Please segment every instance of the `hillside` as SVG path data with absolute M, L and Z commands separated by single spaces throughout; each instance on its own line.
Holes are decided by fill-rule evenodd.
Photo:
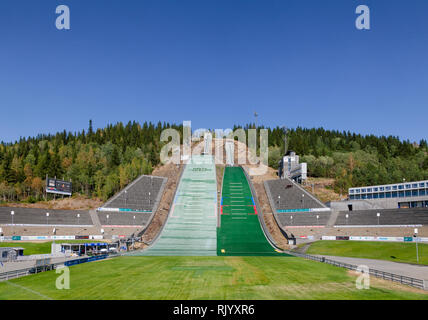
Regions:
M 77 195 L 70 198 L 67 197 L 63 199 L 52 200 L 46 201 L 41 201 L 34 203 L 9 202 L 5 203 L 1 203 L 0 206 L 14 207 L 35 208 L 47 209 L 62 210 L 87 210 L 94 209 L 100 207 L 104 202 L 96 198 L 92 199 L 79 195 Z
M 88 129 L 73 133 L 64 131 L 53 134 L 41 134 L 35 137 L 22 138 L 14 143 L 0 143 L 0 203 L 15 203 L 19 202 L 32 203 L 45 200 L 44 189 L 46 176 L 61 178 L 73 182 L 73 194 L 83 196 L 78 206 L 96 207 L 99 201 L 105 201 L 141 174 L 151 174 L 160 163 L 160 151 L 166 142 L 161 142 L 160 137 L 163 130 L 172 128 L 182 132 L 182 125 L 163 123 L 146 123 L 129 122 L 125 125 L 120 122 L 94 131 L 91 120 Z M 315 179 L 315 192 L 323 201 L 336 200 L 340 194 L 345 195 L 349 187 L 401 182 L 404 177 L 407 181 L 428 180 L 428 152 L 426 140 L 415 143 L 408 141 L 402 141 L 397 137 L 374 136 L 316 128 L 309 129 L 299 128 L 288 130 L 288 150 L 293 150 L 301 156 L 301 162 L 308 162 L 308 175 L 314 178 L 334 179 L 334 183 Z M 284 150 L 284 136 L 283 127 L 268 128 L 269 150 L 269 166 L 275 170 Z M 66 200 L 40 204 L 49 207 L 70 207 Z M 247 132 L 255 125 L 248 125 L 240 128 Z M 94 199 L 95 202 L 87 201 L 82 199 Z
M 308 177 L 306 183 L 303 187 L 308 191 L 315 195 L 319 199 L 323 202 L 334 201 L 339 201 L 345 199 L 347 196 L 347 192 L 341 195 L 334 191 L 335 179 L 329 178 L 320 178 Z

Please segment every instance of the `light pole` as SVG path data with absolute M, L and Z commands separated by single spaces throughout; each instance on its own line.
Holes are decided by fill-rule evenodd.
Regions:
M 377 215 L 378 225 L 379 226 L 380 213 L 378 211 Z
M 317 226 L 318 224 L 319 215 L 316 216 L 317 222 Z
M 346 214 L 345 218 L 346 216 L 346 225 L 348 225 L 348 222 L 349 214 Z
M 255 128 L 257 131 L 257 125 L 258 125 L 257 121 L 258 113 L 256 112 L 254 112 L 255 122 Z
M 306 195 L 302 194 L 302 210 L 304 207 L 304 196 Z
M 80 214 L 77 214 L 77 223 L 79 226 L 79 219 L 80 221 L 79 217 L 80 219 Z
M 49 212 L 46 213 L 47 225 L 50 223 L 48 223 L 49 219 L 48 221 L 49 216 Z
M 293 222 L 293 216 L 290 216 L 291 226 Z
M 281 206 L 280 200 L 281 198 L 279 194 L 278 196 L 279 208 L 280 210 Z
M 127 208 L 127 190 L 124 191 L 125 197 L 125 208 Z
M 150 208 L 151 198 L 151 192 L 149 192 L 149 206 Z
M 134 224 L 135 226 L 135 221 L 136 217 L 134 216 L 133 215 Z
M 12 223 L 12 236 L 14 233 L 14 216 L 15 212 L 13 211 L 11 211 Z
M 107 225 L 109 225 L 109 215 L 107 213 L 106 217 L 107 219 Z
M 417 238 L 418 233 L 418 229 L 416 227 L 414 230 L 414 236 L 416 245 L 416 249 L 417 263 L 419 264 L 418 246 L 418 236 Z

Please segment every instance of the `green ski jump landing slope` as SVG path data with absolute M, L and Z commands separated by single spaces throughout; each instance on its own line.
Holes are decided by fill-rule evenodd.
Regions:
M 171 210 L 170 215 L 160 236 L 154 244 L 146 250 L 130 254 L 131 255 L 168 256 L 216 256 L 216 250 L 217 205 L 217 195 L 216 174 L 213 156 L 202 156 L 194 155 L 184 169 Z
M 217 232 L 217 253 L 220 257 L 221 255 L 232 256 L 256 256 L 285 255 L 277 252 L 270 244 L 266 238 L 260 225 L 257 214 L 257 210 L 245 175 L 241 167 L 226 167 L 224 175 L 223 183 L 221 207 L 221 225 Z

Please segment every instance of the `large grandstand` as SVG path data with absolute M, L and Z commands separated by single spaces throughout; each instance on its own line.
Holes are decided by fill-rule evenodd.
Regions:
M 287 179 L 265 181 L 265 188 L 277 222 L 281 229 L 291 237 L 297 237 L 298 241 L 318 240 L 325 236 L 387 236 L 412 237 L 416 226 L 420 229 L 420 236 L 428 236 L 428 213 L 426 208 L 400 209 L 372 209 L 369 205 L 367 210 L 342 211 L 328 207 L 317 199 L 311 194 L 292 181 Z
M 264 184 L 268 189 L 268 193 L 274 206 L 279 213 L 301 211 L 310 211 L 314 209 L 326 209 L 323 211 L 329 211 L 325 204 L 321 202 L 311 194 L 304 189 L 298 184 L 287 178 L 268 181 Z
M 412 209 L 394 209 L 372 210 L 364 210 L 349 212 L 339 212 L 339 213 L 335 222 L 335 226 L 346 227 L 344 226 L 361 227 L 373 226 L 380 227 L 410 227 L 428 225 L 428 210 L 423 208 Z
M 142 175 L 127 186 L 103 205 L 99 210 L 100 211 L 115 211 L 150 212 L 156 209 L 157 205 L 158 205 L 161 194 L 160 192 L 166 183 L 166 179 L 162 177 L 158 177 Z
M 108 238 L 122 236 L 128 236 L 136 232 L 142 234 L 150 223 L 158 207 L 168 178 L 142 175 L 97 210 L 65 210 L 15 207 L 0 207 L 0 225 L 6 238 L 14 236 L 42 236 L 65 235 L 98 235 Z
M 127 186 L 109 200 L 101 207 L 97 209 L 97 213 L 100 224 L 104 228 L 130 228 L 135 230 L 142 234 L 150 224 L 159 206 L 160 201 L 167 182 L 167 178 L 161 177 L 142 175 Z
M 88 211 L 79 210 L 50 210 L 34 208 L 6 207 L 0 207 L 0 224 L 8 226 L 33 227 L 81 227 L 92 227 L 93 223 Z

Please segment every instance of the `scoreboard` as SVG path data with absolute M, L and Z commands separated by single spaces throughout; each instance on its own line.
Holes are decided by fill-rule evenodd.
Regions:
M 72 183 L 70 182 L 54 179 L 56 178 L 47 178 L 47 182 L 46 191 L 48 193 L 67 195 L 71 196 L 72 194 Z

